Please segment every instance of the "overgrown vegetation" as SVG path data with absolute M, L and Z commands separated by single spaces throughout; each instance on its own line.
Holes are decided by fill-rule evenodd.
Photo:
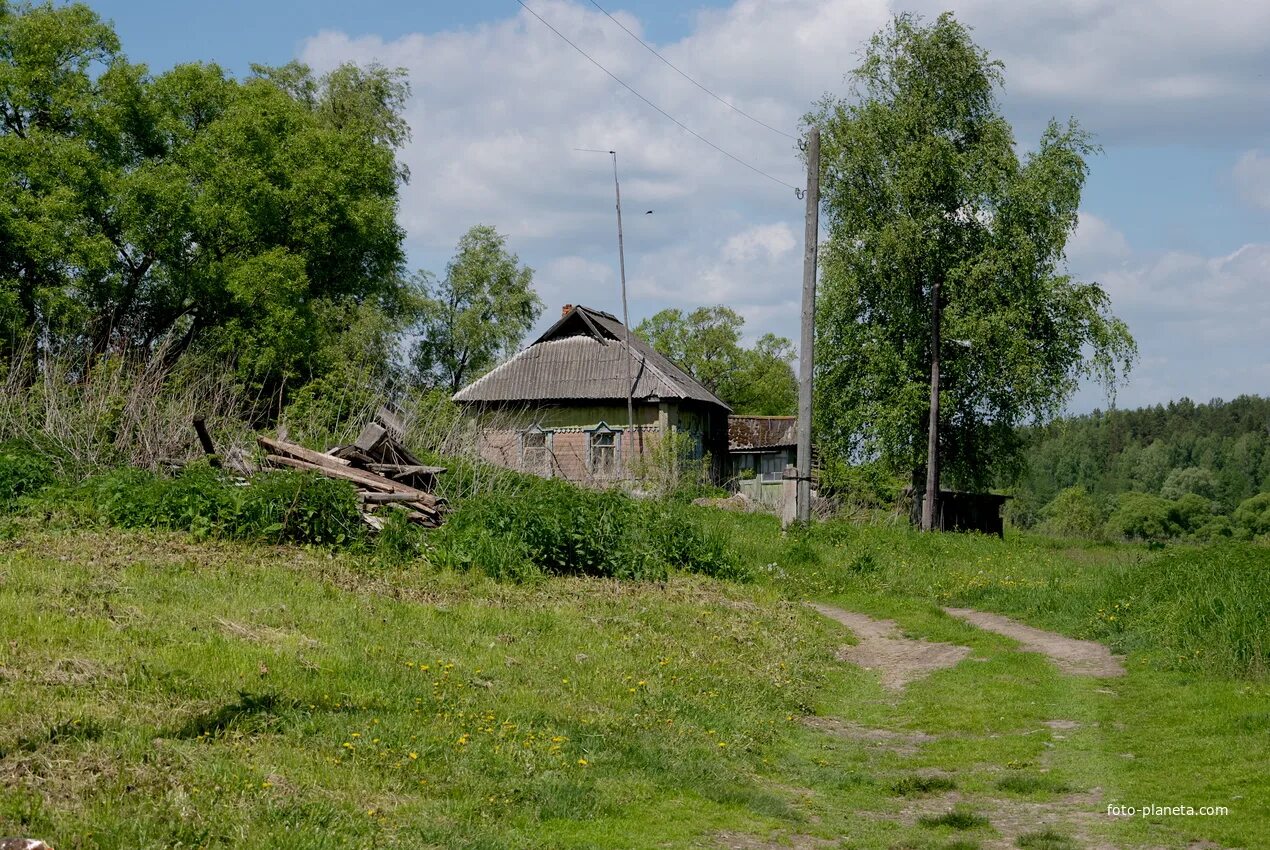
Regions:
M 89 478 L 71 492 L 79 512 L 117 527 L 192 531 L 197 538 L 211 536 L 282 543 L 303 543 L 326 546 L 350 546 L 362 540 L 364 530 L 355 490 L 348 483 L 297 471 L 271 471 L 259 473 L 242 486 L 218 470 L 196 464 L 173 477 L 131 469 L 118 470 Z
M 663 580 L 671 568 L 723 578 L 740 579 L 748 574 L 721 534 L 705 528 L 685 506 L 671 502 L 638 502 L 617 491 L 589 491 L 561 481 L 534 479 L 516 492 L 495 493 L 469 498 L 460 505 L 437 535 L 432 551 L 444 566 L 472 566 L 493 576 L 521 578 L 536 571 L 557 575 L 584 575 L 646 580 Z

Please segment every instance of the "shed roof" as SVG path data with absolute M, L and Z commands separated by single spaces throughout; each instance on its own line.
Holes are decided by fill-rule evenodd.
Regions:
M 796 428 L 797 418 L 793 416 L 735 416 L 729 416 L 728 425 L 729 451 L 735 452 L 772 450 L 796 445 Z
M 729 408 L 705 387 L 637 336 L 631 333 L 629 360 L 625 343 L 626 327 L 614 315 L 582 306 L 575 306 L 527 348 L 455 394 L 455 402 L 510 402 L 588 400 L 623 400 L 627 398 L 628 365 L 633 398 L 641 400 L 653 398 L 697 401 Z

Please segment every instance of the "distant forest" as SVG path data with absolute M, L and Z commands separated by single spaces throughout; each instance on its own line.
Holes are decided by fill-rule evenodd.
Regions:
M 1091 513 L 1087 521 L 1112 518 L 1119 506 L 1131 501 L 1141 507 L 1170 508 L 1176 521 L 1179 499 L 1198 506 L 1202 498 L 1210 514 L 1200 521 L 1216 533 L 1226 525 L 1217 517 L 1234 515 L 1259 494 L 1270 493 L 1270 398 L 1244 395 L 1233 400 L 1197 404 L 1188 399 L 1134 410 L 1099 411 L 1023 430 L 1027 446 L 1025 475 L 1011 491 L 1016 495 L 1008 510 L 1016 525 L 1069 526 L 1073 511 Z M 1177 527 L 1161 536 L 1178 536 L 1184 529 Z M 1250 507 L 1259 507 L 1268 497 L 1258 497 Z M 1127 499 L 1120 494 L 1144 494 Z

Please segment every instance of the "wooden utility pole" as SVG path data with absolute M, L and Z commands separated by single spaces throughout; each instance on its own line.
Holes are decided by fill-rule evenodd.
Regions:
M 820 130 L 813 126 L 808 133 L 806 149 L 807 159 L 807 172 L 804 271 L 803 276 L 801 331 L 799 354 L 799 387 L 798 396 L 796 518 L 799 523 L 809 523 L 811 514 L 812 425 L 815 307 L 817 277 L 820 150 Z
M 940 291 L 940 281 L 937 276 L 932 284 L 931 305 L 931 352 L 930 395 L 926 489 L 923 501 L 921 527 L 923 531 L 935 530 L 938 515 L 939 483 L 939 454 L 938 433 L 939 413 L 941 316 Z

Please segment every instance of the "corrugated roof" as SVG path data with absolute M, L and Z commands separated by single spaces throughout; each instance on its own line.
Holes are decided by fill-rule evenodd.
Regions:
M 728 422 L 729 451 L 757 451 L 792 446 L 796 445 L 797 418 L 792 416 L 730 416 Z
M 455 394 L 454 399 L 460 402 L 500 402 L 588 400 L 624 400 L 627 396 L 627 361 L 624 325 L 611 314 L 579 306 L 573 308 L 529 347 Z M 665 399 L 694 400 L 727 407 L 721 400 L 633 333 L 630 339 L 630 379 L 633 385 L 632 395 L 639 400 L 655 396 Z

